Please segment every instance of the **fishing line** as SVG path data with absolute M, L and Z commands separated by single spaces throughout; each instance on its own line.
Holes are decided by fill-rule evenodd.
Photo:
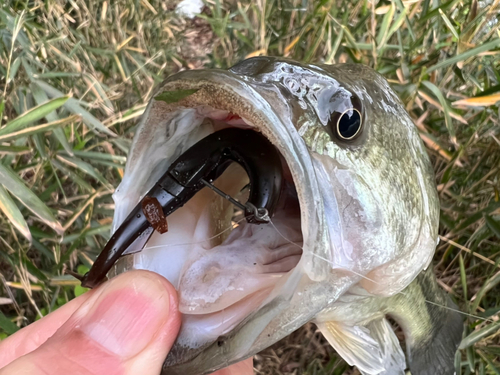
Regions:
M 284 239 L 291 244 L 296 246 L 303 250 L 303 247 L 300 245 L 292 241 L 286 237 L 280 232 L 271 219 L 269 219 L 269 222 L 280 236 Z
M 443 306 L 431 301 L 425 300 L 428 303 L 432 305 L 436 305 L 436 306 L 444 308 L 448 310 L 453 311 L 466 316 L 475 318 L 479 320 L 486 321 L 484 322 L 496 323 L 495 321 L 491 319 L 485 318 L 475 315 L 463 312 L 463 311 L 446 306 Z
M 434 305 L 460 314 L 465 316 L 474 318 L 486 322 L 495 323 L 495 321 L 491 319 L 484 318 L 476 315 L 467 313 L 460 310 L 456 309 L 443 305 L 424 299 L 425 302 L 431 305 Z M 272 225 L 278 234 L 284 239 L 290 243 L 300 248 L 304 251 L 302 246 L 290 240 L 281 233 L 274 224 L 271 218 L 269 221 Z M 352 270 L 350 270 L 343 268 L 339 269 L 345 270 L 376 284 L 381 286 L 381 284 L 371 279 Z M 312 255 L 328 263 L 328 264 L 335 265 L 332 261 L 318 255 L 319 254 L 312 253 Z M 395 294 L 400 294 L 408 298 L 408 295 L 402 291 Z
M 236 228 L 240 222 L 249 218 L 257 216 L 257 218 L 262 219 L 262 214 L 259 208 L 253 207 L 255 210 L 255 214 L 249 214 L 239 220 L 235 222 L 229 227 L 223 230 L 217 234 L 207 239 L 196 242 L 185 243 L 175 244 L 169 244 L 146 247 L 136 250 L 127 251 L 127 255 L 136 253 L 144 249 L 164 248 L 167 247 L 182 246 L 198 244 L 201 244 L 216 238 L 228 231 Z M 207 187 L 223 198 L 227 200 L 236 207 L 244 211 L 248 209 L 248 207 L 232 197 L 218 188 L 213 184 L 203 179 L 200 181 Z M 265 213 L 264 213 L 267 217 L 267 210 L 264 209 Z
M 280 232 L 271 219 L 269 221 L 280 236 L 290 243 L 298 247 L 303 251 L 303 247 L 296 243 L 291 241 Z M 380 284 L 375 281 L 363 275 L 359 274 L 352 270 L 348 270 L 343 268 L 339 268 L 345 270 L 346 270 L 358 276 L 366 279 L 376 284 Z M 333 265 L 333 262 L 314 253 L 312 253 L 313 255 L 314 256 Z
M 274 224 L 272 220 L 270 219 L 269 221 L 280 236 L 290 243 L 298 247 L 303 251 L 303 247 L 296 243 L 291 241 L 280 232 Z M 345 270 L 365 279 L 366 279 L 376 284 L 380 285 L 379 283 L 363 275 L 359 274 L 352 270 L 344 269 L 346 268 L 338 268 Z M 332 265 L 334 265 L 335 264 L 331 261 L 318 255 L 319 254 L 312 253 L 312 255 Z
M 220 232 L 206 239 L 195 242 L 190 242 L 173 244 L 169 244 L 159 245 L 147 247 L 141 248 L 143 249 L 131 250 L 129 253 L 128 250 L 126 255 L 131 255 L 135 253 L 139 252 L 142 250 L 146 250 L 158 248 L 173 247 L 200 244 L 210 241 L 218 237 L 224 233 L 230 230 L 235 229 L 238 225 L 240 223 L 245 220 L 246 220 L 246 217 L 244 217 L 234 222 L 231 225 Z M 250 215 L 248 217 L 252 216 L 254 215 Z
M 228 227 L 216 234 L 204 240 L 193 242 L 159 245 L 143 248 L 142 250 L 146 250 L 158 248 L 174 247 L 191 245 L 202 244 L 212 240 L 218 237 L 228 231 L 236 228 L 242 221 L 246 220 L 245 216 L 239 220 L 233 223 Z M 426 303 L 433 305 L 461 314 L 461 315 L 473 318 L 486 322 L 495 323 L 494 320 L 481 317 L 477 315 L 466 313 L 462 311 L 424 299 Z M 278 234 L 285 240 L 291 244 L 299 248 L 303 251 L 303 247 L 297 243 L 292 241 L 282 234 L 270 218 L 269 222 Z M 358 273 L 354 271 L 343 268 L 338 268 L 354 274 L 357 276 L 381 286 L 381 284 L 374 280 L 364 275 Z M 332 265 L 336 265 L 332 261 L 317 254 L 312 253 L 313 256 Z M 141 248 L 130 252 L 130 255 L 137 252 L 141 252 Z M 408 298 L 407 294 L 402 291 L 395 294 L 400 294 Z

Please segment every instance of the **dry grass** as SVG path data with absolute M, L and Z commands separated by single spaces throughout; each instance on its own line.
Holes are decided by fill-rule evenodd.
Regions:
M 433 161 L 441 199 L 441 240 L 435 259 L 440 282 L 464 312 L 497 321 L 500 308 L 500 266 L 500 131 L 499 116 L 500 71 L 499 1 L 452 0 L 442 3 L 439 10 L 431 0 L 382 2 L 272 0 L 208 1 L 203 15 L 191 21 L 174 17 L 175 2 L 150 0 L 92 1 L 31 1 L 6 1 L 0 9 L 0 128 L 0 284 L 0 337 L 5 337 L 83 292 L 74 279 L 64 274 L 64 268 L 85 272 L 107 239 L 113 210 L 111 191 L 119 183 L 136 122 L 150 97 L 153 87 L 168 75 L 185 68 L 226 67 L 247 56 L 262 54 L 292 57 L 303 61 L 337 63 L 356 61 L 372 66 L 388 78 L 414 118 Z M 351 372 L 310 324 L 258 356 L 257 371 L 263 374 L 293 373 L 338 374 Z M 457 373 L 500 374 L 500 333 L 480 318 L 469 317 L 466 321 L 467 335 L 474 331 L 477 341 L 466 338 Z

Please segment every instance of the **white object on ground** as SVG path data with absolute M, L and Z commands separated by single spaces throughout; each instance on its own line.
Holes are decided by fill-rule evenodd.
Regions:
M 203 9 L 204 4 L 202 0 L 181 0 L 183 1 L 179 2 L 176 8 L 176 12 L 177 14 L 186 18 L 193 19 L 197 14 L 201 13 L 202 7 Z

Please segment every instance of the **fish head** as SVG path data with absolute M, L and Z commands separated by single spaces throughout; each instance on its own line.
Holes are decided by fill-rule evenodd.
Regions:
M 147 269 L 165 276 L 178 289 L 183 323 L 179 336 L 164 364 L 164 373 L 200 374 L 208 373 L 253 355 L 294 331 L 332 304 L 351 287 L 359 285 L 372 295 L 390 296 L 404 289 L 431 260 L 436 246 L 439 206 L 432 168 L 416 128 L 401 102 L 383 77 L 368 67 L 356 64 L 326 65 L 308 65 L 273 57 L 258 57 L 243 61 L 228 70 L 196 70 L 177 73 L 161 84 L 149 104 L 137 129 L 122 182 L 114 194 L 115 204 L 114 230 L 119 225 L 175 159 L 198 141 L 215 131 L 228 127 L 250 128 L 261 133 L 280 151 L 285 178 L 279 206 L 269 224 L 255 225 L 236 220 L 232 205 L 207 189 L 201 191 L 183 207 L 168 217 L 169 233 L 154 233 L 142 251 L 124 256 L 116 264 L 110 275 L 133 269 Z M 222 190 L 243 200 L 248 179 L 242 169 L 230 168 L 216 182 Z M 158 100 L 165 92 L 175 99 Z

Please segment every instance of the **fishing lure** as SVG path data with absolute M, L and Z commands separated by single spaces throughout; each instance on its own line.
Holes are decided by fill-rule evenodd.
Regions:
M 81 278 L 82 286 L 92 288 L 100 284 L 113 265 L 138 238 L 151 235 L 155 229 L 161 233 L 167 232 L 166 217 L 188 202 L 196 193 L 206 186 L 225 198 L 244 211 L 247 222 L 254 224 L 268 223 L 279 200 L 283 176 L 279 152 L 264 136 L 253 130 L 227 128 L 214 133 L 204 138 L 190 148 L 176 160 L 136 206 L 109 240 L 88 273 Z M 227 168 L 233 161 L 239 164 L 245 169 L 250 181 L 250 191 L 248 200 L 244 205 L 212 184 Z

